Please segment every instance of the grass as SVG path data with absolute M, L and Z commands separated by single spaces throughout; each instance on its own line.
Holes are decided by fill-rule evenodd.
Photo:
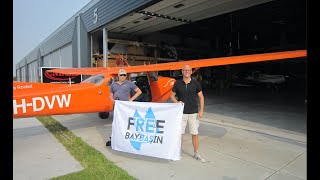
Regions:
M 80 138 L 76 136 L 69 130 L 63 126 L 56 120 L 50 116 L 41 116 L 36 118 L 55 136 L 58 141 L 62 143 L 64 147 L 68 150 L 73 157 L 78 160 L 80 164 L 84 167 L 84 170 L 61 176 L 52 179 L 55 180 L 62 180 L 66 179 L 70 180 L 75 179 L 75 180 L 84 179 L 93 179 L 97 180 L 101 179 L 120 180 L 131 180 L 136 179 L 128 174 L 127 172 L 117 166 L 112 162 L 107 159 L 102 153 L 90 146 Z

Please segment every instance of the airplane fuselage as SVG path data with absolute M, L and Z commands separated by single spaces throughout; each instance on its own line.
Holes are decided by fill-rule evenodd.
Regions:
M 83 82 L 79 84 L 74 84 L 70 85 L 66 84 L 58 84 L 27 82 L 14 82 L 13 95 L 13 118 L 27 117 L 49 115 L 71 114 L 97 112 L 112 112 L 113 110 L 114 103 L 110 97 L 110 80 L 113 76 L 106 77 L 101 75 L 91 78 L 91 82 Z M 157 80 L 153 80 L 148 76 L 152 98 L 151 99 L 152 102 L 164 102 L 169 98 L 175 79 L 167 77 L 158 77 Z
M 74 84 L 71 86 L 61 86 L 54 88 L 49 84 L 45 83 L 35 83 L 25 84 L 24 86 L 34 87 L 37 86 L 43 88 L 36 89 L 30 88 L 23 91 L 13 93 L 13 118 L 36 116 L 47 115 L 69 114 L 78 113 L 84 113 L 106 111 L 112 111 L 113 107 L 113 103 L 109 100 L 109 94 L 110 88 L 106 86 L 105 87 L 97 86 L 94 84 L 87 83 L 83 84 Z M 46 89 L 45 86 L 49 86 Z

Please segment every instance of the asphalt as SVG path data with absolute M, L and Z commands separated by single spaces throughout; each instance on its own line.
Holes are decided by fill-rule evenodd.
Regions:
M 183 152 L 181 161 L 173 161 L 115 151 L 105 145 L 106 140 L 111 136 L 112 112 L 108 119 L 101 120 L 96 113 L 52 116 L 79 137 L 106 156 L 110 160 L 133 176 L 141 180 L 160 179 L 192 180 L 196 179 L 239 180 L 307 180 L 306 150 L 306 113 L 299 99 L 294 107 L 283 103 L 279 103 L 280 99 L 276 98 L 277 104 L 259 101 L 255 98 L 247 101 L 228 95 L 228 99 L 221 95 L 211 95 L 207 93 L 205 103 L 205 116 L 200 125 L 200 154 L 208 162 L 202 163 L 192 158 L 193 150 L 190 134 L 184 134 L 182 148 Z M 14 119 L 13 124 L 13 176 L 15 180 L 34 179 L 47 179 L 82 170 L 83 168 L 46 129 L 34 118 L 25 118 L 23 119 Z

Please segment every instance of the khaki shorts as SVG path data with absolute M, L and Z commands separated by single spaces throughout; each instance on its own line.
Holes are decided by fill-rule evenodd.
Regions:
M 182 134 L 185 134 L 185 131 L 187 123 L 189 124 L 189 133 L 192 135 L 197 135 L 198 133 L 199 124 L 198 113 L 193 113 L 195 114 L 183 114 L 182 123 Z

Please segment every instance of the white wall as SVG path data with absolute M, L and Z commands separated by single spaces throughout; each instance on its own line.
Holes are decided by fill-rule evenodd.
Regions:
M 53 52 L 51 52 L 50 61 L 51 59 L 51 67 L 60 67 L 60 51 L 59 49 Z
M 43 67 L 51 67 L 50 53 L 48 54 L 47 55 L 43 57 Z
M 17 81 L 21 81 L 20 70 L 19 68 L 17 71 L 16 69 L 16 73 Z
M 72 52 L 72 45 L 70 44 L 66 46 L 63 47 L 63 49 L 62 47 L 60 52 L 61 60 L 61 67 L 65 67 L 70 68 L 74 67 L 71 65 L 73 65 Z
M 26 67 L 24 66 L 25 67 L 21 67 L 21 80 L 22 82 L 26 82 L 26 73 L 25 75 L 26 71 Z
M 29 76 L 28 82 L 37 82 L 39 78 L 38 77 L 38 62 L 36 61 L 32 61 L 34 62 L 29 63 L 27 67 L 28 67 L 28 78 Z

